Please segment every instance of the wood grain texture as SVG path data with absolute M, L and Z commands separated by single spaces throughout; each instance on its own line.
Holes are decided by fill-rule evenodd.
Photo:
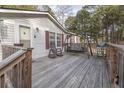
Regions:
M 62 57 L 58 57 L 54 59 L 50 59 L 46 57 L 35 60 L 36 61 L 32 63 L 32 87 L 37 88 L 97 88 L 95 87 L 99 88 L 103 87 L 108 88 L 110 87 L 110 83 L 109 79 L 107 66 L 105 62 L 102 58 L 90 57 L 90 59 L 87 59 L 87 56 L 82 54 L 66 54 Z
M 28 50 L 23 51 L 25 50 L 20 50 L 11 55 L 3 60 L 0 64 L 0 87 L 5 88 L 31 88 L 32 82 L 31 83 L 32 79 L 32 49 L 26 49 Z

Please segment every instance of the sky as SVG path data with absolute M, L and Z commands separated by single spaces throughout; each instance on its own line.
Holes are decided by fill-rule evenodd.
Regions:
M 73 8 L 74 15 L 76 15 L 77 11 L 79 11 L 82 7 L 82 5 L 74 5 L 72 6 Z
M 81 9 L 82 7 L 82 5 L 72 5 L 72 9 L 73 13 L 72 15 L 76 15 L 77 11 Z M 56 7 L 56 5 L 50 5 L 50 7 L 54 10 Z
M 70 13 L 66 15 L 65 13 L 66 17 L 65 15 L 64 19 L 62 17 L 62 20 L 61 19 L 59 18 L 58 17 L 59 22 L 63 24 L 63 21 L 61 21 L 64 20 L 65 20 L 70 16 L 76 16 L 77 12 L 82 8 L 82 5 L 71 5 L 71 9 L 72 9 L 71 13 Z M 56 6 L 58 5 L 49 5 L 49 6 L 52 10 L 53 11 L 55 12 L 57 7 Z M 41 8 L 42 10 L 42 5 L 39 5 L 38 8 L 40 9 Z M 62 5 L 61 4 L 61 6 L 62 6 Z M 69 5 L 68 4 L 68 6 L 69 6 Z M 57 15 L 56 14 L 56 16 L 57 16 Z

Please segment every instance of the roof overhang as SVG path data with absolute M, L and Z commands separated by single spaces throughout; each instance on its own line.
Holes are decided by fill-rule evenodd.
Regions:
M 36 18 L 47 17 L 53 22 L 65 33 L 66 33 L 66 29 L 51 15 L 48 11 L 43 11 L 39 12 L 35 11 L 31 11 L 19 10 L 3 9 L 0 9 L 0 18 L 6 18 L 4 19 L 8 18 L 6 19 L 12 19 L 25 18 L 29 19 L 30 18 Z
M 65 33 L 73 36 L 77 36 L 81 37 L 82 36 L 72 32 L 67 32 Z

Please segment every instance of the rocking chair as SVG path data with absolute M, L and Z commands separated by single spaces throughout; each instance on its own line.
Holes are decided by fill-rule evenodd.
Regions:
M 57 54 L 56 49 L 57 48 L 52 48 L 49 50 L 49 54 L 48 57 L 51 58 L 56 58 L 56 52 Z
M 59 56 L 63 56 L 62 49 L 61 48 L 57 48 L 56 51 L 56 55 Z

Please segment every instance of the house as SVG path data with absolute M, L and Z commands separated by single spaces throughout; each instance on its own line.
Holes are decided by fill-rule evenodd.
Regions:
M 34 60 L 35 59 L 40 57 L 47 56 L 49 52 L 49 49 L 53 47 L 60 48 L 64 47 L 63 46 L 64 41 L 66 37 L 66 31 L 64 27 L 48 12 L 44 12 L 30 11 L 19 10 L 7 9 L 0 9 L 0 40 L 1 44 L 16 45 L 23 45 L 23 47 L 28 48 L 30 48 L 28 47 L 34 48 L 32 52 L 32 56 Z M 64 50 L 63 51 L 64 53 Z

